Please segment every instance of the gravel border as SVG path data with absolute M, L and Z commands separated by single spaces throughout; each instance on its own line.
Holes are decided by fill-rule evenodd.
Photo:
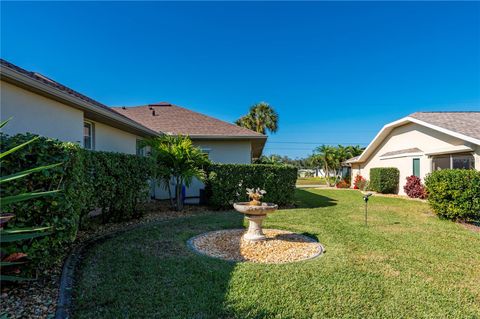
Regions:
M 210 234 L 215 233 L 220 231 L 239 230 L 245 231 L 245 229 L 233 228 L 235 229 L 221 229 L 207 232 L 199 234 L 187 240 L 186 244 L 189 249 L 196 254 L 200 256 L 207 257 L 215 259 L 224 261 L 232 264 L 241 263 L 249 263 L 270 265 L 274 264 L 276 265 L 297 263 L 298 262 L 309 261 L 316 258 L 323 256 L 326 251 L 323 245 L 317 240 L 311 237 L 302 234 L 294 233 L 296 235 L 303 238 L 308 241 L 314 243 L 318 243 L 320 250 L 318 253 L 308 258 L 288 262 L 274 263 L 257 262 L 247 261 L 237 261 L 229 259 L 225 259 L 208 255 L 199 250 L 196 249 L 193 242 L 200 237 Z M 289 230 L 269 229 L 270 230 L 288 231 Z

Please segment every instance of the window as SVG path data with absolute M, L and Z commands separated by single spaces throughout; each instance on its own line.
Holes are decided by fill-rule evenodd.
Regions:
M 93 150 L 94 148 L 94 130 L 93 123 L 89 122 L 84 122 L 84 148 L 86 149 Z
M 413 161 L 413 174 L 411 174 L 417 177 L 420 177 L 420 159 L 418 158 L 414 158 Z
M 473 169 L 475 168 L 473 155 L 469 154 L 453 154 L 449 155 L 436 156 L 432 158 L 432 166 L 433 170 L 450 169 Z
M 146 147 L 141 145 L 141 140 L 136 140 L 136 155 L 141 156 L 146 156 Z
M 456 155 L 452 156 L 452 168 L 455 169 L 474 169 L 474 157 L 471 155 L 459 155 L 455 156 Z
M 211 148 L 206 148 L 200 147 L 200 149 L 203 153 L 207 155 L 207 158 L 210 158 Z

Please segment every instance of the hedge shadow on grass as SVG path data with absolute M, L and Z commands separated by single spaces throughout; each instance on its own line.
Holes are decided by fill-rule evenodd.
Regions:
M 325 196 L 309 191 L 302 189 L 296 189 L 296 208 L 311 208 L 328 207 L 337 205 L 337 200 L 329 197 Z

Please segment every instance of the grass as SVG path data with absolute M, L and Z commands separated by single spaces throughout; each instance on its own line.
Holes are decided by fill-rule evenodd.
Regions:
M 297 190 L 299 208 L 278 211 L 266 218 L 266 227 L 290 230 L 315 236 L 327 249 L 322 257 L 308 261 L 281 265 L 242 263 L 235 264 L 194 254 L 184 245 L 187 239 L 202 232 L 224 228 L 237 228 L 242 226 L 242 216 L 234 212 L 214 212 L 210 214 L 177 219 L 130 232 L 96 246 L 86 257 L 78 279 L 75 294 L 74 318 L 350 318 L 480 318 L 480 235 L 452 222 L 441 220 L 432 216 L 426 203 L 395 198 L 373 197 L 369 203 L 369 227 L 364 227 L 364 208 L 360 193 L 355 191 L 315 190 Z
M 299 185 L 325 185 L 326 183 L 325 178 L 323 177 L 310 177 L 300 178 L 300 176 L 297 180 L 296 184 Z

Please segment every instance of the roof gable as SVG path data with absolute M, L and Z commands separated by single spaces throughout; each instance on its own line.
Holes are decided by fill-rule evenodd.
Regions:
M 480 146 L 480 112 L 417 112 L 399 120 L 387 124 L 383 127 L 364 151 L 357 159 L 350 160 L 350 163 L 360 162 L 364 162 L 390 133 L 394 128 L 410 123 L 415 123 L 443 133 L 466 141 Z

